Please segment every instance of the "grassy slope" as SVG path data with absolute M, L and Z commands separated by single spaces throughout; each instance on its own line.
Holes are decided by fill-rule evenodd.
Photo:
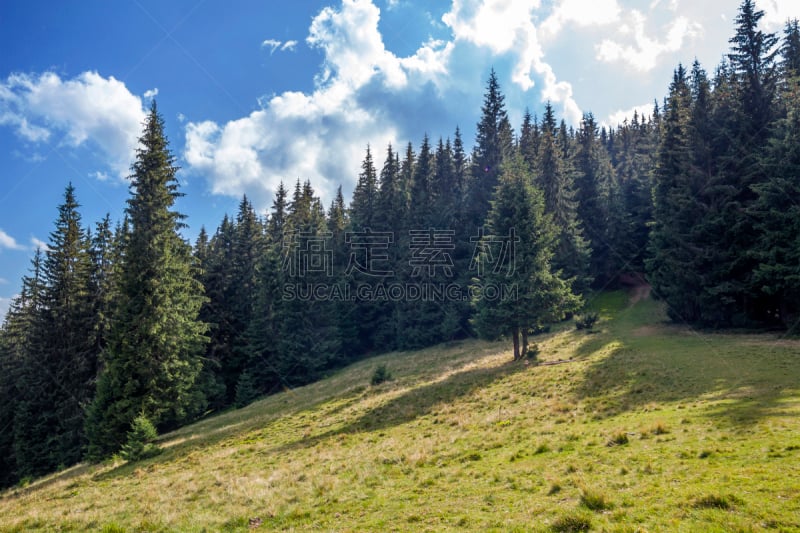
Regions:
M 539 338 L 543 361 L 576 358 L 576 362 L 540 367 L 511 363 L 507 345 L 471 341 L 410 353 L 396 353 L 361 362 L 322 382 L 262 400 L 245 409 L 222 414 L 163 437 L 164 455 L 131 466 L 120 461 L 96 466 L 79 466 L 0 497 L 0 531 L 58 530 L 153 531 L 247 531 L 252 518 L 263 529 L 346 531 L 385 530 L 431 531 L 454 530 L 538 531 L 590 522 L 593 529 L 613 531 L 800 531 L 800 343 L 766 335 L 698 334 L 687 329 L 664 325 L 660 307 L 648 299 L 631 306 L 623 294 L 614 292 L 593 302 L 601 312 L 600 333 L 586 334 L 565 329 Z M 376 388 L 368 385 L 372 370 L 384 361 L 397 379 Z

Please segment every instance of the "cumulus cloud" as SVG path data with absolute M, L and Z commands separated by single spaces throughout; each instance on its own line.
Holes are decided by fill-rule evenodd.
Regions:
M 542 23 L 541 28 L 542 37 L 547 38 L 555 36 L 568 24 L 574 24 L 579 27 L 607 25 L 619 21 L 621 13 L 621 8 L 617 0 L 594 0 L 590 2 L 583 0 L 560 0 L 549 17 Z
M 610 114 L 607 119 L 601 121 L 601 125 L 610 128 L 615 128 L 621 125 L 627 121 L 630 122 L 633 118 L 635 113 L 638 113 L 639 119 L 650 117 L 653 113 L 655 102 L 643 104 L 634 106 L 628 109 L 618 110 Z
M 158 88 L 154 88 L 154 89 L 147 90 L 143 95 L 143 96 L 145 100 L 150 100 L 157 96 L 159 92 Z
M 650 69 L 664 55 L 684 47 L 702 28 L 687 15 L 677 16 L 678 0 L 652 0 L 648 14 L 627 8 L 621 0 L 513 0 L 454 0 L 439 21 L 430 21 L 435 37 L 419 44 L 415 52 L 403 57 L 386 48 L 379 26 L 381 12 L 372 0 L 343 0 L 335 7 L 325 7 L 312 19 L 305 44 L 322 52 L 323 62 L 314 79 L 314 89 L 306 92 L 291 91 L 259 98 L 259 108 L 245 116 L 225 122 L 196 120 L 186 122 L 184 155 L 189 170 L 207 178 L 211 193 L 236 196 L 246 193 L 264 208 L 280 181 L 310 180 L 322 195 L 329 198 L 341 182 L 347 192 L 355 180 L 368 143 L 379 162 L 387 142 L 418 141 L 423 132 L 442 134 L 441 128 L 454 128 L 465 116 L 465 101 L 474 102 L 473 115 L 477 115 L 484 86 L 476 81 L 479 73 L 483 80 L 493 64 L 504 74 L 510 71 L 511 85 L 503 87 L 513 120 L 532 99 L 551 102 L 569 122 L 578 125 L 583 114 L 571 85 L 556 69 L 556 52 L 549 56 L 550 47 L 564 42 L 555 38 L 569 31 L 597 35 L 599 26 L 609 39 L 597 43 L 597 58 L 624 67 L 631 65 L 637 71 Z M 267 39 L 261 45 L 272 53 L 288 48 L 290 41 Z M 609 123 L 621 122 L 625 116 L 632 116 L 633 108 L 610 114 Z M 650 114 L 651 105 L 636 107 Z
M 511 80 L 525 92 L 534 87 L 535 82 L 532 76 L 534 72 L 542 78 L 541 98 L 562 106 L 563 115 L 571 122 L 576 123 L 581 119 L 581 110 L 573 96 L 573 87 L 568 81 L 559 81 L 552 66 L 545 60 L 545 54 L 539 36 L 539 29 L 534 23 L 534 12 L 542 6 L 540 0 L 525 0 L 511 2 L 504 0 L 453 0 L 452 9 L 443 16 L 444 23 L 451 28 L 456 39 L 470 42 L 476 45 L 489 48 L 494 54 L 516 53 L 517 57 Z M 570 2 L 562 2 L 570 9 Z
M 7 234 L 4 230 L 0 229 L 0 250 L 4 249 L 15 250 L 25 250 L 24 246 L 20 245 L 13 237 Z
M 649 26 L 647 17 L 641 12 L 633 9 L 629 14 L 626 21 L 618 27 L 618 34 L 629 43 L 623 44 L 619 40 L 605 39 L 596 46 L 596 59 L 610 63 L 619 62 L 624 63 L 639 71 L 646 72 L 653 69 L 662 55 L 680 50 L 685 42 L 699 35 L 702 31 L 702 27 L 699 23 L 691 21 L 687 17 L 680 16 L 671 21 L 664 29 L 665 38 L 661 40 L 653 39 L 648 35 L 653 33 Z
M 795 0 L 762 0 L 757 3 L 759 8 L 764 10 L 765 15 L 761 22 L 770 30 L 774 31 L 783 27 L 787 21 L 791 19 L 800 18 L 800 4 Z
M 34 250 L 39 249 L 43 252 L 46 252 L 50 250 L 50 248 L 48 244 L 34 236 L 30 238 L 31 245 Z
M 89 70 L 72 79 L 64 79 L 52 72 L 37 74 L 12 74 L 5 80 L 0 80 L 0 125 L 11 126 L 19 136 L 33 143 L 42 143 L 56 141 L 63 146 L 76 147 L 88 144 L 101 153 L 110 170 L 122 178 L 127 175 L 145 113 L 141 99 L 129 91 L 124 83 L 112 77 L 105 78 Z M 154 97 L 158 90 L 145 92 L 145 97 Z
M 295 51 L 298 41 L 294 40 L 290 40 L 283 42 L 279 40 L 273 39 L 265 39 L 261 44 L 261 48 L 270 48 L 270 55 L 277 51 Z
M 187 124 L 184 156 L 191 168 L 207 176 L 213 193 L 237 196 L 245 192 L 264 206 L 280 181 L 310 180 L 323 197 L 330 198 L 341 181 L 347 189 L 355 179 L 367 145 L 371 144 L 376 157 L 386 144 L 397 142 L 402 128 L 383 106 L 391 105 L 393 112 L 412 120 L 424 112 L 419 108 L 404 114 L 401 106 L 426 105 L 416 98 L 420 91 L 436 91 L 446 70 L 445 65 L 451 46 L 438 41 L 425 42 L 413 56 L 398 57 L 386 49 L 378 27 L 380 11 L 370 0 L 345 0 L 340 9 L 325 8 L 313 19 L 306 43 L 323 51 L 325 60 L 311 93 L 290 91 L 261 100 L 261 108 L 244 117 L 221 124 L 211 121 L 191 122 Z

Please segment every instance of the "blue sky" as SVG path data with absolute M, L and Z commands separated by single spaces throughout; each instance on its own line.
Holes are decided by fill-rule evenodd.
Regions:
M 156 97 L 176 156 L 185 196 L 178 207 L 189 216 L 186 236 L 193 240 L 202 224 L 213 232 L 225 213 L 232 213 L 245 192 L 260 210 L 267 209 L 277 183 L 309 179 L 327 201 L 340 183 L 349 195 L 367 144 L 372 146 L 380 165 L 387 144 L 419 143 L 424 132 L 434 138 L 451 136 L 459 125 L 470 148 L 489 69 L 496 69 L 516 128 L 526 107 L 539 114 L 547 99 L 573 125 L 589 110 L 604 124 L 616 124 L 636 109 L 652 109 L 652 100 L 664 98 L 673 67 L 699 59 L 710 72 L 726 52 L 740 0 L 306 0 L 294 3 L 274 0 L 137 0 L 62 2 L 39 0 L 4 0 L 0 5 L 0 197 L 0 317 L 4 314 L 36 247 L 47 242 L 66 184 L 75 184 L 85 223 L 93 224 L 107 213 L 119 220 L 128 192 L 125 180 L 149 98 Z M 759 0 L 767 30 L 779 31 L 788 17 L 800 17 L 800 3 L 793 0 Z

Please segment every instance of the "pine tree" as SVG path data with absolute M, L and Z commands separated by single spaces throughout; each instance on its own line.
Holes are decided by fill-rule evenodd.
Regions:
M 358 230 L 371 229 L 375 222 L 377 209 L 378 191 L 378 183 L 376 171 L 371 153 L 370 147 L 368 145 L 366 153 L 354 192 L 351 208 L 351 218 L 354 229 Z
M 654 222 L 651 233 L 651 256 L 647 262 L 649 277 L 655 294 L 667 302 L 669 314 L 673 320 L 696 322 L 701 315 L 702 309 L 698 297 L 702 291 L 700 275 L 696 267 L 697 247 L 694 241 L 694 228 L 704 213 L 698 202 L 700 188 L 694 179 L 696 175 L 692 167 L 693 159 L 692 95 L 685 69 L 680 65 L 674 75 L 666 108 L 655 176 L 654 199 Z
M 792 19 L 786 23 L 781 51 L 781 72 L 785 80 L 791 80 L 800 76 L 800 22 L 796 19 Z
M 392 244 L 387 252 L 389 267 L 397 274 L 402 259 L 401 246 L 402 237 L 407 233 L 408 207 L 407 187 L 401 175 L 401 164 L 397 155 L 390 144 L 387 149 L 386 156 L 380 175 L 380 182 L 376 230 L 390 233 L 393 239 Z M 379 303 L 372 341 L 373 345 L 378 349 L 387 351 L 397 348 L 397 342 L 400 336 L 400 302 L 386 301 Z M 347 343 L 353 336 L 354 326 L 342 331 L 343 342 Z M 383 282 L 392 282 L 397 280 L 384 278 Z M 353 315 L 348 313 L 349 318 L 354 319 Z M 347 263 L 347 256 L 343 260 Z
M 130 222 L 119 284 L 119 302 L 107 349 L 103 356 L 104 369 L 99 378 L 96 397 L 88 414 L 87 429 L 91 457 L 100 457 L 119 450 L 134 419 L 141 414 L 161 427 L 170 427 L 202 411 L 203 405 L 195 383 L 202 367 L 201 358 L 206 342 L 207 325 L 197 319 L 204 300 L 202 286 L 193 276 L 191 248 L 178 233 L 183 226 L 183 216 L 173 209 L 178 196 L 175 161 L 164 133 L 164 124 L 153 100 L 132 168 L 131 193 L 126 212 Z
M 580 292 L 588 288 L 591 281 L 588 270 L 590 257 L 590 251 L 578 219 L 573 176 L 568 162 L 563 159 L 564 147 L 559 145 L 559 137 L 552 107 L 548 102 L 541 126 L 541 137 L 535 172 L 535 184 L 543 191 L 546 211 L 552 216 L 559 233 L 554 260 L 554 268 L 561 270 L 566 278 L 573 280 L 575 289 Z
M 328 282 L 328 268 L 322 256 L 319 266 L 303 261 L 305 252 L 324 247 L 329 240 L 324 209 L 308 181 L 301 186 L 298 182 L 286 221 L 288 241 L 284 245 L 282 263 L 284 292 L 287 286 L 298 288 L 295 294 L 283 292 L 275 305 L 275 357 L 267 362 L 285 387 L 307 383 L 317 378 L 320 373 L 341 357 L 341 345 L 338 329 L 338 317 L 334 316 L 334 308 L 328 298 L 317 298 L 315 294 L 303 295 L 302 290 L 306 287 Z
M 25 382 L 26 365 L 30 368 L 30 358 L 39 355 L 40 346 L 38 334 L 42 331 L 40 325 L 40 314 L 43 308 L 43 287 L 42 273 L 43 255 L 41 249 L 37 250 L 32 260 L 31 275 L 23 277 L 21 294 L 14 299 L 0 330 L 0 413 L 0 487 L 11 485 L 22 477 L 37 474 L 36 458 L 28 458 L 25 449 L 21 449 L 20 443 L 27 442 L 26 436 L 29 428 L 37 421 L 37 413 L 30 412 L 20 401 L 20 395 Z
M 234 399 L 236 383 L 242 370 L 234 351 L 239 336 L 246 325 L 237 319 L 235 308 L 237 304 L 235 296 L 236 287 L 234 278 L 236 226 L 227 213 L 206 248 L 204 261 L 200 265 L 200 279 L 207 299 L 202 306 L 199 317 L 201 321 L 209 325 L 209 341 L 206 347 L 204 372 L 212 371 L 212 376 L 204 376 L 206 384 L 213 390 L 217 389 L 215 382 L 224 389 L 224 393 L 208 396 L 211 408 L 220 408 L 231 403 Z
M 48 437 L 48 429 L 57 426 L 57 421 L 51 404 L 45 412 L 39 412 L 27 389 L 31 388 L 39 393 L 52 383 L 52 377 L 48 375 L 50 369 L 41 365 L 45 358 L 46 348 L 43 341 L 46 325 L 43 319 L 46 312 L 46 285 L 44 279 L 44 255 L 39 247 L 32 260 L 31 275 L 23 278 L 23 286 L 20 297 L 13 303 L 9 311 L 4 329 L 4 335 L 12 370 L 15 370 L 13 387 L 17 391 L 13 401 L 13 461 L 18 479 L 43 474 L 57 466 L 50 452 L 55 440 Z M 38 437 L 45 435 L 45 442 L 36 442 L 33 448 L 27 448 Z
M 409 223 L 408 228 L 413 229 L 423 229 L 433 224 L 434 208 L 434 187 L 436 168 L 436 159 L 427 134 L 425 134 L 418 154 L 411 184 Z
M 791 99 L 787 118 L 781 120 L 765 157 L 765 164 L 769 171 L 769 179 L 754 187 L 758 197 L 751 210 L 759 237 L 752 245 L 752 253 L 758 262 L 754 276 L 754 285 L 768 298 L 770 319 L 779 321 L 793 332 L 798 331 L 800 315 L 800 209 L 796 200 L 800 195 L 800 90 L 796 84 L 794 90 L 788 95 Z
M 236 385 L 237 400 L 240 404 L 262 394 L 271 392 L 284 385 L 280 371 L 278 343 L 279 329 L 278 319 L 281 309 L 285 279 L 284 262 L 284 246 L 290 242 L 292 230 L 289 224 L 289 211 L 288 192 L 284 184 L 280 183 L 273 200 L 273 204 L 267 224 L 264 250 L 259 263 L 257 284 L 255 291 L 255 311 L 245 334 L 247 359 L 244 372 L 240 375 Z
M 477 126 L 477 138 L 472 157 L 471 174 L 467 189 L 466 218 L 475 230 L 482 225 L 490 208 L 490 202 L 494 189 L 498 182 L 503 162 L 513 152 L 513 133 L 504 103 L 505 98 L 501 91 L 500 85 L 495 72 L 491 70 L 483 103 L 481 118 Z
M 476 262 L 479 266 L 475 305 L 475 327 L 480 334 L 489 338 L 507 335 L 512 337 L 515 360 L 528 356 L 527 329 L 563 319 L 566 313 L 576 311 L 581 300 L 571 292 L 569 284 L 554 273 L 551 263 L 557 239 L 557 232 L 550 215 L 545 214 L 543 193 L 532 186 L 532 179 L 525 163 L 520 156 L 514 156 L 506 164 L 494 197 L 487 221 L 487 233 L 481 243 L 482 251 Z M 503 288 L 510 289 L 504 296 Z
M 719 168 L 709 183 L 708 214 L 703 220 L 702 229 L 706 241 L 715 238 L 708 250 L 708 263 L 713 267 L 706 275 L 705 322 L 711 325 L 743 326 L 768 320 L 771 304 L 755 282 L 753 274 L 757 265 L 754 257 L 749 251 L 758 236 L 751 210 L 756 198 L 755 189 L 767 180 L 763 159 L 771 125 L 775 117 L 777 36 L 757 29 L 764 12 L 756 10 L 753 0 L 743 0 L 736 21 L 736 32 L 731 40 L 730 69 L 723 65 L 718 72 L 713 94 L 714 150 Z
M 111 327 L 114 306 L 117 276 L 117 268 L 120 263 L 120 250 L 116 243 L 114 233 L 112 229 L 110 215 L 107 214 L 95 227 L 95 231 L 92 236 L 90 252 L 92 260 L 92 286 L 96 328 L 95 337 L 96 345 L 94 351 L 97 356 L 105 350 Z
M 94 394 L 97 369 L 96 336 L 97 332 L 89 239 L 81 223 L 74 189 L 70 184 L 66 190 L 64 200 L 42 264 L 42 304 L 35 321 L 36 348 L 29 350 L 23 360 L 17 385 L 19 389 L 15 441 L 17 465 L 22 475 L 38 475 L 79 461 L 85 452 L 84 413 Z
M 613 282 L 618 272 L 619 253 L 614 246 L 611 224 L 613 215 L 611 201 L 612 189 L 615 179 L 609 155 L 599 136 L 597 124 L 592 114 L 587 112 L 583 117 L 577 136 L 577 146 L 574 158 L 577 211 L 578 218 L 587 235 L 592 253 L 590 270 L 601 288 Z
M 520 131 L 519 146 L 519 151 L 522 156 L 524 161 L 528 164 L 531 169 L 536 168 L 538 155 L 539 151 L 540 137 L 539 125 L 535 117 L 533 117 L 527 108 L 523 118 L 522 126 Z

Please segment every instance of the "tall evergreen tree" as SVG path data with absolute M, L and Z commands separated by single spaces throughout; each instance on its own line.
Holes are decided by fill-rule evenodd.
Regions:
M 351 208 L 351 216 L 353 227 L 358 230 L 362 230 L 368 228 L 372 228 L 375 223 L 377 209 L 378 195 L 378 181 L 377 174 L 373 160 L 370 147 L 368 146 L 355 189 L 353 194 L 353 198 Z
M 765 160 L 770 177 L 764 182 L 755 186 L 757 198 L 750 210 L 755 219 L 759 237 L 753 244 L 751 252 L 758 262 L 754 276 L 754 284 L 768 299 L 768 319 L 776 319 L 793 332 L 797 332 L 800 318 L 800 208 L 796 200 L 800 195 L 800 88 L 796 85 L 790 95 L 788 116 L 779 122 L 777 132 L 770 145 Z
M 81 224 L 74 188 L 70 185 L 66 190 L 64 200 L 42 264 L 42 301 L 31 332 L 36 335 L 35 348 L 28 351 L 23 359 L 17 385 L 19 392 L 15 424 L 15 446 L 17 467 L 22 475 L 38 475 L 78 461 L 85 453 L 84 412 L 94 393 L 97 368 L 95 311 L 92 299 L 92 265 L 87 234 Z
M 97 395 L 88 414 L 87 429 L 91 457 L 100 457 L 119 449 L 134 419 L 141 414 L 162 427 L 169 427 L 202 411 L 203 399 L 199 398 L 195 382 L 201 370 L 201 357 L 206 341 L 207 325 L 197 319 L 204 300 L 202 286 L 193 276 L 191 248 L 180 236 L 184 216 L 174 209 L 175 199 L 179 196 L 175 162 L 164 133 L 164 123 L 153 100 L 132 168 L 131 193 L 126 213 L 131 222 L 119 284 L 119 302 L 107 349 L 103 356 L 104 369 L 98 381 Z
M 39 413 L 31 412 L 27 407 L 27 403 L 20 403 L 21 393 L 26 381 L 26 368 L 31 369 L 30 357 L 39 357 L 41 353 L 41 344 L 38 337 L 42 331 L 40 319 L 44 307 L 43 256 L 41 249 L 37 249 L 32 260 L 31 275 L 23 277 L 21 294 L 13 301 L 0 330 L 0 399 L 0 430 L 0 463 L 3 467 L 0 471 L 0 487 L 12 484 L 22 477 L 36 474 L 39 470 L 36 464 L 37 457 L 29 457 L 21 444 L 31 441 L 27 436 L 31 427 L 36 425 Z
M 589 271 L 590 249 L 585 239 L 578 219 L 573 176 L 568 162 L 563 159 L 564 147 L 559 145 L 559 136 L 552 107 L 548 102 L 541 126 L 541 137 L 535 172 L 535 184 L 543 191 L 546 211 L 552 216 L 559 233 L 554 260 L 555 268 L 562 271 L 566 278 L 573 280 L 576 290 L 581 291 L 587 289 L 591 281 Z
M 800 76 L 800 22 L 796 18 L 787 22 L 784 31 L 784 36 L 781 48 L 781 72 L 785 80 L 790 80 Z
M 577 144 L 574 158 L 577 211 L 579 221 L 586 232 L 592 252 L 590 272 L 594 275 L 601 287 L 611 283 L 618 273 L 617 266 L 619 262 L 618 256 L 619 252 L 614 245 L 611 225 L 612 221 L 611 190 L 614 185 L 614 175 L 609 155 L 599 136 L 598 127 L 592 114 L 588 113 L 583 116 L 576 140 Z
M 647 262 L 649 277 L 656 295 L 667 302 L 669 315 L 675 320 L 694 322 L 700 317 L 702 310 L 698 298 L 702 290 L 700 274 L 695 267 L 698 249 L 694 241 L 693 229 L 703 214 L 698 202 L 700 189 L 694 179 L 696 175 L 693 171 L 692 95 L 685 69 L 680 65 L 674 75 L 666 108 L 655 176 L 654 199 L 654 222 L 651 234 L 651 256 Z
M 471 175 L 467 190 L 466 217 L 473 228 L 481 227 L 490 208 L 490 201 L 495 187 L 498 181 L 504 159 L 512 154 L 513 146 L 513 133 L 505 106 L 505 102 L 496 73 L 492 69 L 487 84 L 481 114 L 481 118 L 477 126 L 477 138 L 472 157 Z
M 571 292 L 569 285 L 553 271 L 552 262 L 557 235 L 551 216 L 545 213 L 543 194 L 533 186 L 529 170 L 520 156 L 514 156 L 506 164 L 494 197 L 487 222 L 487 233 L 480 244 L 482 249 L 477 261 L 478 269 L 475 326 L 480 334 L 487 337 L 512 336 L 515 360 L 525 356 L 528 349 L 526 332 L 530 328 L 563 319 L 566 313 L 576 311 L 581 300 Z M 512 289 L 503 296 L 503 287 Z

